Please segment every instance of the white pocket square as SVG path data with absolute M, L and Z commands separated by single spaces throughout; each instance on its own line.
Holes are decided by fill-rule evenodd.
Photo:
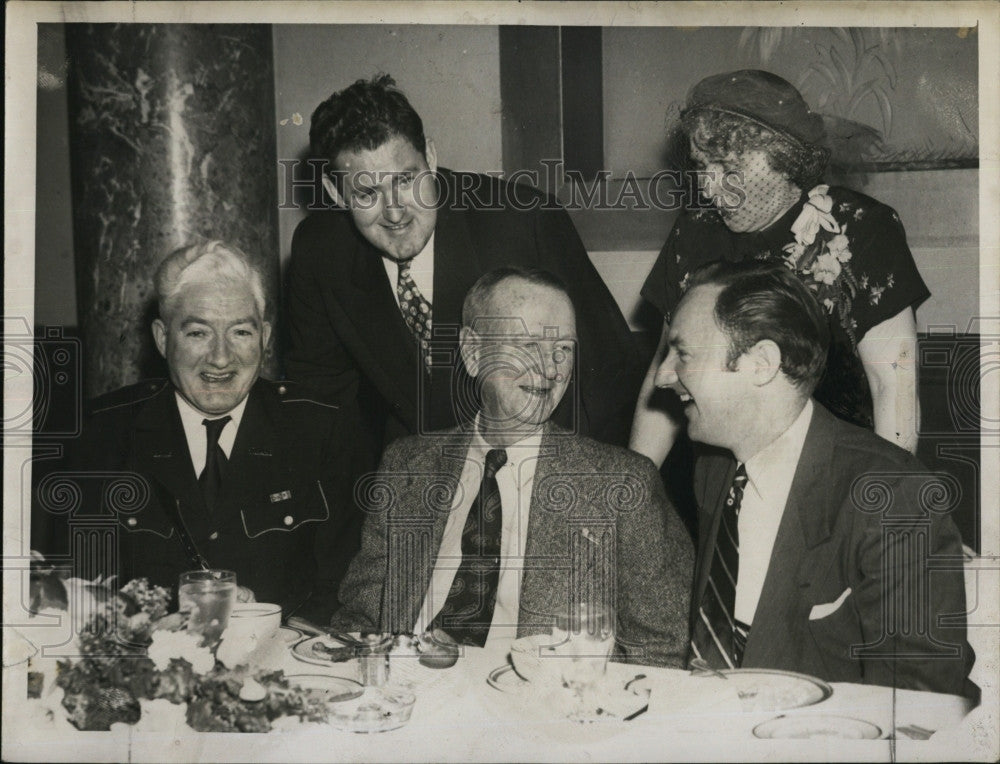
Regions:
M 852 591 L 849 586 L 836 600 L 830 603 L 825 603 L 814 605 L 811 610 L 809 616 L 809 620 L 816 620 L 824 618 L 835 612 L 845 601 Z

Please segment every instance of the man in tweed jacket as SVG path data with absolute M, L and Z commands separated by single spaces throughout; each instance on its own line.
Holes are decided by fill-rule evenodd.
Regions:
M 498 582 L 476 592 L 486 643 L 550 631 L 559 616 L 569 614 L 582 601 L 612 603 L 616 618 L 616 640 L 618 652 L 629 662 L 681 666 L 685 656 L 693 548 L 688 534 L 666 497 L 657 471 L 647 458 L 573 434 L 547 421 L 568 387 L 575 353 L 575 312 L 563 286 L 553 275 L 535 269 L 501 268 L 484 275 L 465 298 L 460 346 L 465 367 L 480 387 L 482 407 L 473 421 L 457 429 L 396 440 L 386 451 L 379 472 L 364 478 L 355 492 L 367 512 L 361 548 L 341 586 L 342 607 L 332 621 L 339 628 L 408 632 L 439 625 L 450 633 L 448 616 L 463 585 L 462 561 L 467 521 L 490 474 L 484 465 L 499 448 L 507 459 L 495 472 L 502 517 Z

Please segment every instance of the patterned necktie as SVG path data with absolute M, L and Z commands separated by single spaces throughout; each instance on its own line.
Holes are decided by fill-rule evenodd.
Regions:
M 457 571 L 447 598 L 435 622 L 459 643 L 483 647 L 492 622 L 500 571 L 502 512 L 499 490 L 495 476 L 497 471 L 507 462 L 506 450 L 495 449 L 488 452 L 479 493 L 468 514 L 462 536 L 462 561 Z
M 412 277 L 410 270 L 410 261 L 398 262 L 397 295 L 401 312 L 408 327 L 420 346 L 421 356 L 428 367 L 431 363 L 430 348 L 432 314 L 431 305 L 422 295 Z
M 715 668 L 739 668 L 750 627 L 734 619 L 736 584 L 738 578 L 739 554 L 738 518 L 745 486 L 748 480 L 744 464 L 739 464 L 722 511 L 708 580 L 693 630 L 692 642 L 693 654 Z
M 207 446 L 205 467 L 198 479 L 209 513 L 214 512 L 221 490 L 224 466 L 228 460 L 219 444 L 219 440 L 222 430 L 231 419 L 229 415 L 216 419 L 204 419 L 202 423 L 205 427 L 207 432 Z

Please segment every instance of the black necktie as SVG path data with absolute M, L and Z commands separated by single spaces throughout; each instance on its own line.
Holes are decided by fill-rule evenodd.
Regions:
M 735 597 L 739 566 L 739 549 L 738 518 L 747 479 L 745 465 L 739 464 L 722 511 L 708 580 L 700 605 L 692 636 L 693 655 L 701 658 L 714 668 L 738 668 L 741 663 L 749 627 L 734 618 Z
M 430 347 L 432 315 L 431 305 L 421 293 L 413 279 L 410 270 L 410 261 L 398 262 L 397 293 L 401 312 L 408 327 L 420 346 L 421 357 L 426 365 L 430 367 Z
M 506 450 L 495 449 L 488 452 L 479 493 L 470 509 L 462 534 L 462 561 L 457 571 L 446 601 L 434 621 L 459 643 L 483 647 L 492 622 L 500 571 L 502 512 L 499 490 L 495 476 L 497 471 L 507 462 Z
M 214 511 L 221 491 L 224 465 L 228 462 L 225 454 L 219 444 L 219 440 L 222 430 L 231 419 L 229 415 L 216 419 L 204 419 L 202 423 L 206 427 L 207 437 L 207 446 L 205 467 L 198 479 L 205 501 L 206 506 L 210 513 Z

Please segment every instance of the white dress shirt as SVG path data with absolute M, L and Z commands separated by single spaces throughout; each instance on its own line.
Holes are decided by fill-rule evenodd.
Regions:
M 427 302 L 433 307 L 434 242 L 434 234 L 433 232 L 421 252 L 410 260 L 410 274 L 418 289 Z M 392 292 L 398 306 L 399 298 L 397 290 L 399 267 L 399 262 L 389 257 L 381 257 Z
M 775 440 L 748 460 L 745 465 L 748 478 L 744 491 L 738 522 L 739 546 L 739 567 L 735 598 L 734 614 L 736 619 L 752 626 L 753 620 L 770 562 L 774 544 L 812 416 L 813 405 L 810 399 L 792 425 Z
M 199 477 L 205 466 L 207 454 L 207 429 L 203 424 L 204 419 L 214 419 L 222 416 L 208 416 L 198 411 L 179 394 L 174 392 L 195 474 Z M 228 413 L 232 420 L 224 426 L 219 438 L 219 444 L 228 459 L 230 456 L 248 398 L 244 398 L 237 406 Z
M 506 448 L 507 463 L 495 473 L 500 494 L 502 519 L 500 573 L 495 607 L 487 644 L 516 638 L 520 593 L 532 491 L 541 437 L 539 433 L 528 437 Z M 459 483 L 459 487 L 447 521 L 430 584 L 422 605 L 415 630 L 419 634 L 432 622 L 446 601 L 454 578 L 462 560 L 462 536 L 467 518 L 481 485 L 486 455 L 491 448 L 479 434 L 478 426 L 472 438 Z

